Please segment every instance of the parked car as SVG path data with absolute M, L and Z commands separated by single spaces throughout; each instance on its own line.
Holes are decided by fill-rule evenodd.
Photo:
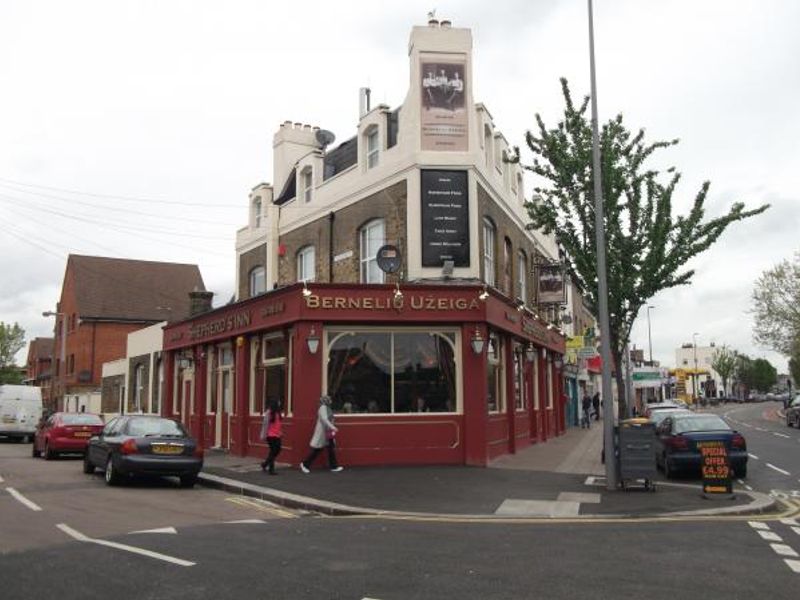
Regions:
M 652 411 L 649 420 L 657 427 L 666 417 L 681 414 L 695 414 L 685 408 L 678 407 L 668 408 L 665 407 L 659 410 Z
M 795 426 L 800 427 L 800 394 L 797 394 L 787 407 L 785 413 L 787 426 Z
M 133 476 L 142 475 L 178 476 L 183 487 L 193 487 L 203 464 L 203 450 L 178 421 L 157 416 L 135 415 L 126 415 L 114 418 L 107 424 L 100 434 L 90 439 L 84 459 L 83 471 L 90 475 L 97 467 L 104 470 L 105 480 L 108 485 L 116 485 Z
M 651 418 L 654 413 L 658 411 L 665 410 L 684 409 L 686 408 L 685 404 L 681 405 L 676 402 L 668 401 L 653 403 L 646 405 L 645 410 L 645 417 Z
M 102 418 L 98 415 L 90 413 L 77 413 L 57 412 L 42 421 L 37 428 L 33 437 L 32 454 L 34 458 L 43 455 L 46 460 L 54 459 L 59 453 L 84 453 L 86 449 L 89 438 L 100 433 L 104 426 Z
M 731 467 L 737 476 L 743 478 L 747 476 L 747 463 L 748 459 L 746 441 L 742 434 L 734 430 L 721 418 L 717 415 L 705 413 L 673 414 L 664 419 L 656 430 L 658 441 L 656 455 L 657 464 L 663 469 L 668 478 L 680 472 L 698 471 L 702 461 L 697 443 L 707 441 L 723 441 L 727 449 Z

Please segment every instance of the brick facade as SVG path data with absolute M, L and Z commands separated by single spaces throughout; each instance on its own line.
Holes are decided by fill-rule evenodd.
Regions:
M 279 241 L 286 249 L 285 255 L 279 258 L 278 279 L 280 287 L 297 281 L 297 252 L 308 245 L 315 246 L 315 280 L 319 282 L 332 282 L 343 283 L 359 281 L 359 232 L 362 226 L 375 218 L 384 218 L 386 242 L 396 244 L 403 250 L 406 245 L 406 208 L 407 186 L 403 180 L 335 213 L 332 226 L 329 215 L 281 235 Z M 334 262 L 331 270 L 330 254 L 336 256 L 351 252 L 349 257 Z M 331 228 L 333 240 L 332 249 L 330 248 Z M 390 276 L 386 281 L 394 281 Z
M 239 262 L 239 280 L 238 299 L 245 299 L 250 297 L 250 272 L 256 267 L 260 266 L 266 269 L 266 244 L 261 245 L 246 252 L 241 254 Z

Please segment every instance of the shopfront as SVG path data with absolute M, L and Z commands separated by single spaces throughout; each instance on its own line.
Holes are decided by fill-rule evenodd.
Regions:
M 384 464 L 461 464 L 484 465 L 491 459 L 563 433 L 565 418 L 562 384 L 564 337 L 502 296 L 475 285 L 400 285 L 311 284 L 290 286 L 165 327 L 164 348 L 167 353 L 167 397 L 164 412 L 183 421 L 205 447 L 221 447 L 239 455 L 264 456 L 267 445 L 258 436 L 265 406 L 273 399 L 282 399 L 285 408 L 283 461 L 296 464 L 306 452 L 321 394 L 331 395 L 340 433 L 336 438 L 341 461 L 351 465 Z

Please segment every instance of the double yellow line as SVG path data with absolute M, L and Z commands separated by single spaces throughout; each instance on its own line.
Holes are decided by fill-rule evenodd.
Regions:
M 299 518 L 297 515 L 276 505 L 266 501 L 254 498 L 239 496 L 236 497 L 228 497 L 226 500 L 244 508 L 253 509 L 280 518 Z

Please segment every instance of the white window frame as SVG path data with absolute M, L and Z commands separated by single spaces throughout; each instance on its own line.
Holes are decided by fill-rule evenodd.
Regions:
M 495 257 L 496 233 L 496 226 L 488 219 L 484 217 L 483 224 L 483 250 L 484 272 L 484 281 L 487 285 L 496 286 Z
M 297 273 L 297 282 L 311 282 L 315 280 L 316 270 L 316 262 L 315 247 L 312 245 L 308 245 L 299 250 L 296 257 Z
M 301 187 L 303 195 L 303 199 L 305 203 L 310 203 L 313 198 L 313 171 L 312 167 L 308 166 L 301 171 Z
M 135 366 L 134 373 L 134 379 L 133 402 L 134 412 L 138 414 L 146 412 L 143 409 L 143 392 L 145 383 L 144 380 L 144 365 L 140 363 Z
M 553 391 L 553 366 L 552 359 L 548 356 L 546 364 L 546 377 L 547 409 L 552 411 L 553 407 L 554 396 Z
M 527 290 L 527 255 L 520 249 L 517 254 L 517 260 L 518 266 L 517 271 L 518 279 L 517 284 L 519 295 L 519 299 L 523 301 L 526 305 L 528 303 Z
M 378 166 L 379 162 L 380 148 L 380 135 L 378 125 L 372 125 L 365 133 L 365 150 L 366 168 L 371 169 Z
M 253 202 L 253 208 L 254 218 L 253 220 L 255 228 L 261 228 L 262 212 L 262 201 L 260 196 L 257 196 Z
M 252 297 L 262 294 L 266 292 L 266 268 L 260 265 L 250 270 L 248 279 L 249 281 L 249 296 Z M 256 284 L 256 277 L 257 273 L 263 273 L 262 278 L 262 286 L 260 291 Z
M 506 392 L 505 370 L 507 366 L 504 359 L 504 341 L 500 336 L 495 333 L 490 333 L 487 343 L 487 363 L 488 369 L 496 369 L 497 377 L 495 382 L 497 398 L 495 404 L 495 410 L 487 409 L 489 414 L 500 414 L 505 412 Z M 492 345 L 496 346 L 496 352 L 492 352 Z
M 381 246 L 385 244 L 386 236 L 385 219 L 373 219 L 364 225 L 359 231 L 359 249 L 360 283 L 385 283 L 385 273 L 379 270 L 379 275 L 378 280 L 370 280 L 370 265 L 377 262 L 377 251 Z M 374 246 L 374 251 L 370 252 L 373 249 L 370 242 L 376 239 L 379 239 L 379 243 Z M 380 235 L 377 234 L 377 230 L 380 230 Z

